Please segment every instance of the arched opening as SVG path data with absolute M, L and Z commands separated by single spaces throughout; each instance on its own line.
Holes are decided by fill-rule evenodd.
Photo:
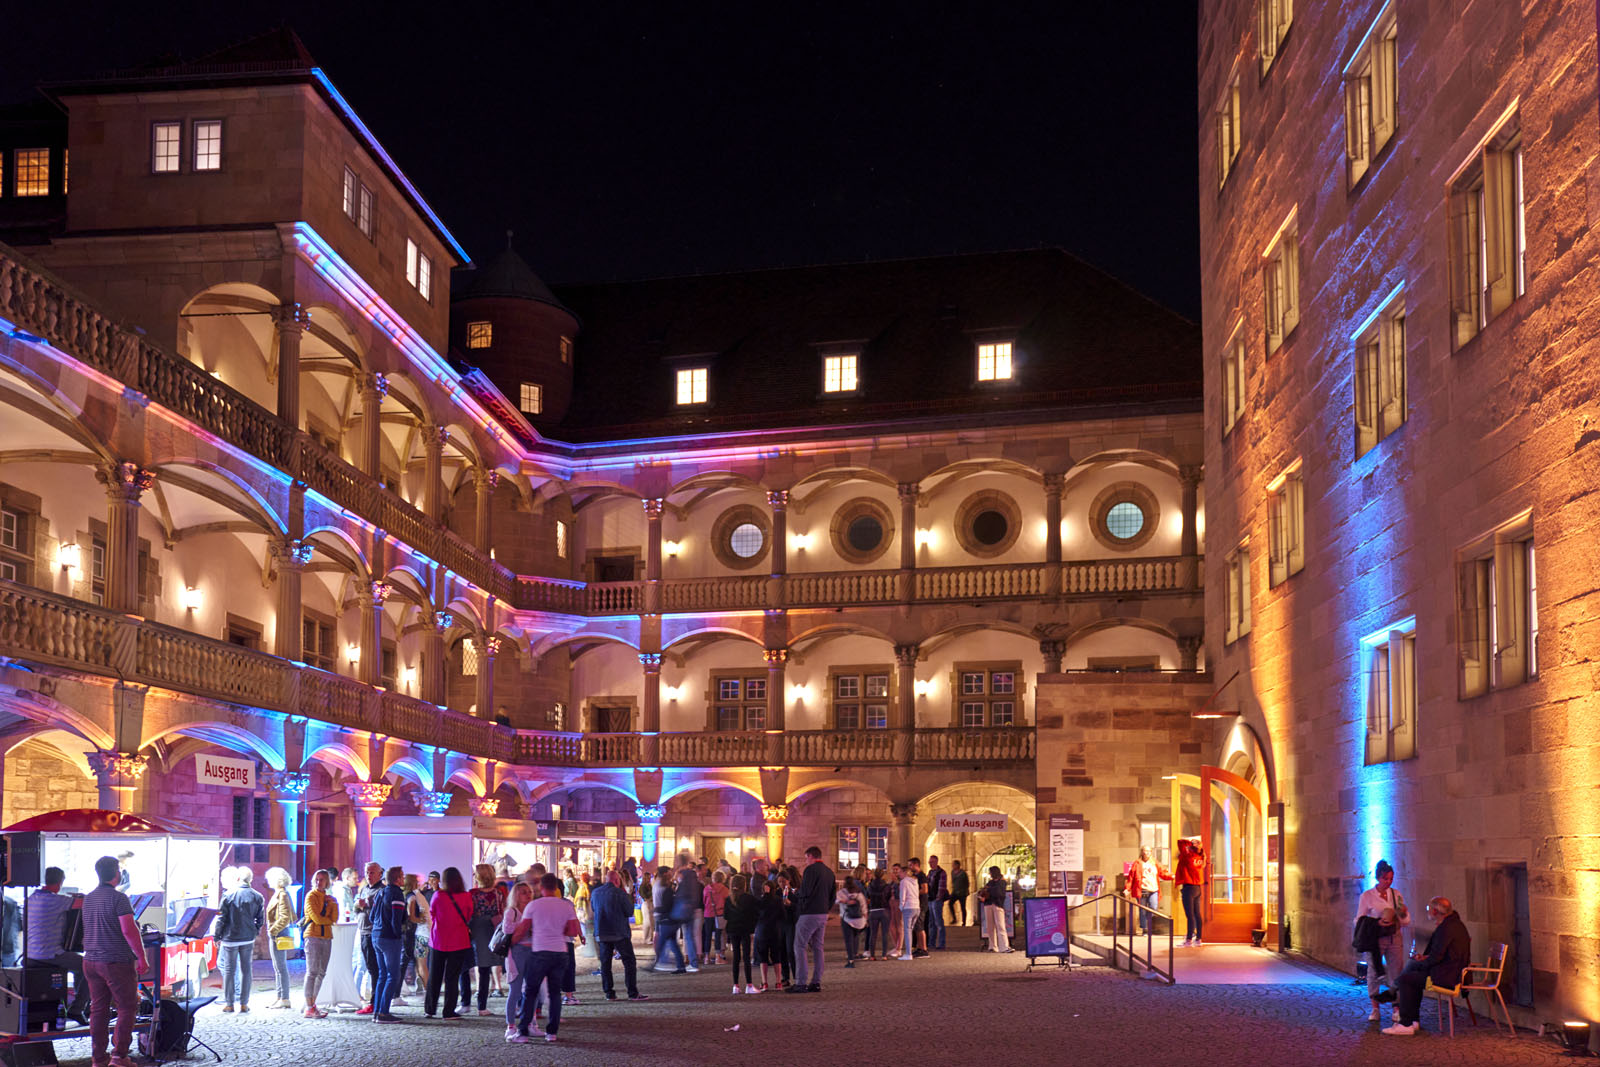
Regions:
M 263 288 L 245 283 L 225 283 L 209 287 L 191 299 L 180 312 L 176 336 L 178 353 L 270 412 L 277 410 L 278 347 L 275 314 L 280 302 L 276 296 Z

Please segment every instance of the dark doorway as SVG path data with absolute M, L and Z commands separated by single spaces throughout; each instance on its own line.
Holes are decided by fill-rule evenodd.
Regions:
M 626 733 L 632 731 L 632 706 L 597 706 L 592 709 L 592 716 L 596 733 Z
M 634 581 L 636 572 L 636 557 L 629 555 L 601 555 L 592 558 L 594 576 L 593 580 L 600 583 Z
M 1501 985 L 1502 994 L 1510 1003 L 1532 1007 L 1534 998 L 1530 908 L 1528 885 L 1528 869 L 1525 862 L 1491 864 L 1489 870 L 1489 912 L 1488 923 L 1493 941 L 1503 941 L 1507 946 L 1506 963 Z

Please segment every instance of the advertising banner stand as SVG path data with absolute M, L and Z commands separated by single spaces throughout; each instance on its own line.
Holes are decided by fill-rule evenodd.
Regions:
M 1064 896 L 1027 897 L 1023 901 L 1024 927 L 1024 942 L 1029 970 L 1053 958 L 1059 968 L 1072 968 L 1071 949 L 1067 915 L 1068 899 Z

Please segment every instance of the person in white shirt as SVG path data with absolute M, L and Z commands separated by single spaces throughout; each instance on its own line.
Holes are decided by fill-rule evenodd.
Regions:
M 545 1042 L 557 1041 L 561 1011 L 560 986 L 568 965 L 567 939 L 577 937 L 581 929 L 574 905 L 562 896 L 562 883 L 554 874 L 545 874 L 540 882 L 541 895 L 529 903 L 512 935 L 514 951 L 519 953 L 515 968 L 523 977 L 522 1005 L 516 1034 L 508 1039 L 514 1043 L 527 1043 L 540 987 L 545 986 L 549 1007 L 549 1020 L 545 1029 Z
M 916 877 L 907 868 L 899 879 L 897 889 L 899 909 L 902 917 L 903 954 L 896 958 L 905 961 L 913 960 L 914 931 L 917 914 L 920 910 L 920 889 Z
M 1367 984 L 1371 1006 L 1369 1022 L 1379 1021 L 1379 995 L 1381 981 L 1387 970 L 1390 986 L 1394 985 L 1406 960 L 1405 946 L 1409 938 L 1410 916 L 1400 892 L 1393 888 L 1394 870 L 1388 861 L 1380 859 L 1375 868 L 1376 885 L 1364 891 L 1359 900 L 1356 918 L 1370 917 L 1378 922 L 1380 934 L 1377 943 L 1377 951 L 1368 951 Z

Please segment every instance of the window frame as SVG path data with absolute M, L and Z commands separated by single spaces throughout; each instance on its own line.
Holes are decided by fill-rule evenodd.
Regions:
M 43 147 L 15 148 L 12 152 L 12 185 L 13 195 L 19 198 L 27 198 L 46 197 L 51 195 L 52 152 L 49 146 Z M 42 155 L 43 160 L 41 185 L 36 187 L 31 176 L 26 191 L 23 182 L 25 173 L 33 174 L 42 170 L 32 164 L 32 160 Z M 24 156 L 30 161 L 25 172 Z
M 1264 250 L 1261 259 L 1263 294 L 1262 302 L 1265 331 L 1265 351 L 1269 357 L 1283 347 L 1298 324 L 1300 307 L 1297 209 L 1293 209 L 1288 215 Z
M 1266 76 L 1283 50 L 1285 41 L 1293 23 L 1293 0 L 1257 0 L 1258 26 L 1258 40 L 1262 79 Z
M 717 733 L 765 731 L 766 727 L 768 678 L 764 667 L 751 667 L 742 669 L 720 669 L 709 672 L 706 695 L 707 731 Z M 738 724 L 732 727 L 724 727 L 722 712 L 733 709 L 738 715 Z M 735 695 L 725 697 L 723 687 L 729 681 L 737 683 L 738 689 Z M 760 697 L 749 696 L 752 683 L 760 686 Z
M 195 173 L 212 173 L 223 170 L 222 158 L 224 139 L 224 120 L 220 118 L 203 118 L 190 121 L 190 159 L 191 171 Z M 201 127 L 213 127 L 216 132 L 215 140 L 214 165 L 202 166 L 202 146 Z
M 822 353 L 822 394 L 827 397 L 854 396 L 860 393 L 860 364 L 859 353 L 854 350 Z
M 469 350 L 483 350 L 491 348 L 493 343 L 493 325 L 492 320 L 477 320 L 466 323 L 465 347 Z
M 150 174 L 162 176 L 181 173 L 183 157 L 182 145 L 183 137 L 183 123 L 179 120 L 155 120 L 150 123 Z M 161 151 L 160 133 L 170 130 L 176 135 L 172 144 L 171 167 L 163 169 L 160 165 L 163 158 Z
M 406 240 L 406 251 L 405 274 L 406 280 L 425 302 L 431 303 L 432 291 L 432 259 L 421 247 L 416 240 L 408 236 Z
M 864 862 L 869 870 L 888 869 L 889 826 L 885 825 L 843 823 L 834 825 L 832 836 L 835 848 L 835 857 L 841 872 L 852 870 Z M 846 851 L 844 847 L 845 833 L 853 830 L 855 838 L 855 862 L 846 862 Z M 874 848 L 873 840 L 881 841 L 881 847 Z
M 956 729 L 1017 728 L 1026 725 L 1025 702 L 1027 687 L 1021 661 L 975 661 L 953 663 L 950 675 L 951 709 L 951 727 Z M 969 723 L 965 720 L 970 706 L 982 705 L 982 723 Z M 1010 721 L 996 723 L 996 705 L 1010 705 Z M 971 675 L 982 675 L 982 691 L 969 690 L 967 683 Z M 996 675 L 1009 675 L 1009 688 L 997 688 Z
M 542 406 L 543 391 L 540 383 L 524 381 L 519 384 L 519 399 L 518 403 L 519 411 L 527 415 L 543 415 Z
M 1218 190 L 1224 188 L 1229 178 L 1234 171 L 1242 150 L 1242 118 L 1240 80 L 1236 73 L 1222 93 L 1222 98 L 1214 112 L 1217 146 Z
M 845 664 L 830 667 L 828 675 L 828 720 L 830 730 L 886 730 L 892 717 L 897 693 L 894 667 L 888 664 Z M 855 726 L 842 723 L 842 712 L 845 707 L 855 708 Z M 883 692 L 879 695 L 869 694 L 869 680 L 883 678 Z M 882 723 L 873 726 L 870 719 L 871 710 L 882 709 Z M 842 682 L 854 681 L 855 695 L 842 694 Z
M 693 364 L 695 365 L 675 368 L 674 376 L 675 386 L 675 406 L 680 408 L 701 407 L 708 405 L 710 401 L 709 390 L 709 364 Z M 687 398 L 685 387 L 686 381 L 688 385 Z
M 12 573 L 6 580 L 25 585 L 32 584 L 37 565 L 34 548 L 41 519 L 38 508 L 27 506 L 18 498 L 18 494 L 8 486 L 0 486 L 0 514 L 13 516 L 12 544 L 7 545 L 0 539 L 0 563 L 11 569 Z M 0 530 L 5 521 L 0 517 Z
M 1526 292 L 1526 226 L 1523 141 L 1521 136 L 1519 102 L 1514 101 L 1448 182 L 1447 205 L 1451 336 L 1454 351 L 1464 347 Z
M 975 342 L 974 357 L 975 382 L 979 384 L 996 384 L 1015 381 L 1015 342 L 1013 338 L 988 338 Z
M 311 609 L 303 609 L 301 619 L 301 661 L 310 666 L 329 672 L 336 672 L 338 657 L 337 643 L 338 637 L 336 621 L 331 617 Z M 317 649 L 312 649 L 306 639 L 308 632 L 313 632 L 318 636 Z M 326 640 L 325 649 L 322 640 L 325 636 Z
M 1530 516 L 1522 516 L 1457 554 L 1456 611 L 1459 699 L 1468 699 L 1533 681 L 1539 677 L 1537 571 L 1537 546 Z
M 1226 438 L 1243 419 L 1246 408 L 1248 375 L 1247 346 L 1243 321 L 1235 327 L 1229 342 L 1224 346 L 1222 360 L 1222 436 Z
M 1404 425 L 1408 416 L 1408 395 L 1404 284 L 1394 289 L 1352 335 L 1353 346 L 1352 379 L 1355 458 L 1359 459 Z
M 1398 45 L 1397 18 L 1394 0 L 1389 0 L 1358 45 L 1343 71 L 1345 101 L 1347 188 L 1353 190 L 1371 169 L 1378 155 L 1391 140 L 1398 126 Z
M 1250 543 L 1247 537 L 1231 552 L 1225 557 L 1225 621 L 1224 644 L 1231 644 L 1248 635 L 1251 629 L 1252 601 L 1250 566 Z
M 1275 588 L 1303 569 L 1305 557 L 1304 487 L 1302 462 L 1298 459 L 1268 485 L 1269 588 Z
M 1369 766 L 1413 758 L 1417 755 L 1417 712 L 1420 702 L 1416 653 L 1416 618 L 1412 615 L 1365 636 L 1360 643 L 1363 715 L 1365 726 L 1364 764 Z

